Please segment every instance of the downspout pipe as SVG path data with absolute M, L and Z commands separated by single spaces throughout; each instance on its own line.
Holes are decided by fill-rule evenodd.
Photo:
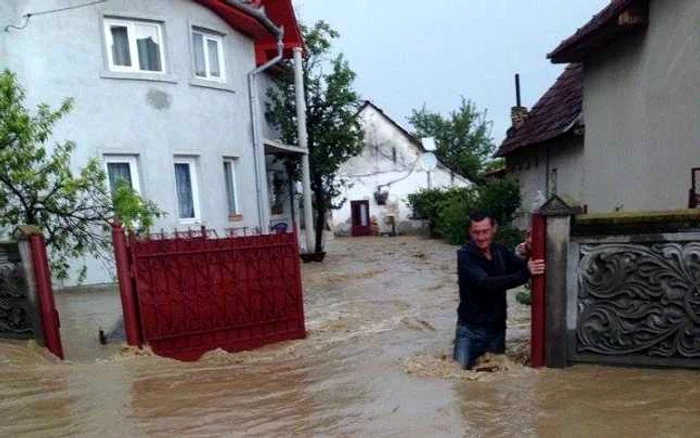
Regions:
M 261 233 L 267 234 L 269 230 L 269 220 L 268 209 L 265 204 L 268 200 L 267 183 L 265 175 L 265 154 L 260 131 L 259 108 L 259 95 L 256 80 L 256 76 L 280 62 L 283 58 L 284 42 L 284 28 L 277 26 L 265 16 L 263 12 L 232 0 L 226 0 L 228 4 L 256 17 L 277 39 L 277 55 L 271 60 L 249 72 L 248 77 L 249 99 L 251 118 L 254 166 L 257 206 L 259 228 Z

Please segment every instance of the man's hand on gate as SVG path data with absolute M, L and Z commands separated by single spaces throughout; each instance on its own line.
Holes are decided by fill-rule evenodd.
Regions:
M 530 260 L 527 265 L 530 272 L 532 276 L 535 276 L 544 274 L 545 270 L 545 264 L 544 260 L 539 259 L 537 260 Z

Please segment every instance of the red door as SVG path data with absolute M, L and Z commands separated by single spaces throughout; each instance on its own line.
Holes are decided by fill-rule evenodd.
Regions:
M 366 200 L 362 201 L 351 201 L 352 223 L 352 237 L 361 236 L 367 236 L 371 234 L 371 225 L 369 211 L 369 201 Z

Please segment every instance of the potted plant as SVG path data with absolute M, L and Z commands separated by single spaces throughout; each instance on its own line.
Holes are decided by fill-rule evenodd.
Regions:
M 374 196 L 375 200 L 378 205 L 386 205 L 387 200 L 389 195 L 389 191 L 385 191 L 377 190 L 378 191 L 374 192 Z

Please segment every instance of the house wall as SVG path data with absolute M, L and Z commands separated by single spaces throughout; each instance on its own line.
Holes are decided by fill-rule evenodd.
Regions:
M 411 220 L 412 212 L 407 203 L 408 195 L 428 187 L 427 173 L 419 167 L 418 160 L 422 153 L 419 147 L 409 140 L 403 132 L 391 123 L 378 111 L 371 106 L 366 106 L 359 115 L 365 132 L 365 146 L 361 154 L 345 163 L 342 167 L 340 177 L 346 179 L 349 185 L 335 201 L 346 200 L 340 209 L 333 211 L 333 224 L 335 233 L 339 235 L 349 235 L 351 231 L 351 208 L 350 201 L 359 200 L 370 200 L 370 216 L 376 218 L 380 227 L 380 232 L 390 232 L 391 228 L 387 221 L 387 215 L 396 215 L 397 231 L 404 233 L 418 232 L 423 223 Z M 431 184 L 432 188 L 455 186 L 465 187 L 471 184 L 465 179 L 456 175 L 452 177 L 451 172 L 439 165 L 431 174 Z M 386 205 L 378 205 L 375 200 L 374 193 L 379 185 L 388 186 L 389 196 Z M 392 148 L 396 148 L 396 164 L 393 160 Z
M 263 138 L 273 140 L 280 140 L 281 135 L 280 130 L 268 123 L 265 116 L 269 99 L 267 94 L 269 89 L 274 86 L 274 79 L 271 75 L 264 73 L 257 76 L 257 81 L 258 91 L 261 103 L 259 107 L 259 115 L 261 123 L 261 131 Z
M 605 212 L 620 208 L 624 210 L 660 210 L 686 208 L 692 167 L 700 167 L 700 124 L 698 118 L 700 107 L 700 38 L 696 21 L 700 14 L 700 2 L 693 0 L 662 1 L 652 0 L 650 4 L 650 23 L 647 31 L 636 36 L 626 36 L 585 64 L 584 109 L 586 124 L 585 158 L 588 177 L 585 188 L 585 196 L 591 212 Z
M 247 73 L 255 67 L 254 44 L 249 38 L 232 29 L 211 11 L 191 1 L 181 0 L 111 0 L 105 4 L 33 17 L 26 28 L 20 31 L 0 32 L 0 67 L 15 71 L 26 90 L 28 108 L 44 102 L 56 108 L 65 97 L 75 98 L 75 109 L 55 126 L 54 141 L 72 140 L 78 145 L 72 163 L 77 170 L 91 158 L 111 154 L 137 154 L 142 193 L 169 213 L 154 227 L 167 229 L 206 226 L 222 232 L 225 227 L 255 226 L 257 222 Z M 166 74 L 149 78 L 112 75 L 108 70 L 102 20 L 105 15 L 114 17 L 156 20 L 164 24 Z M 227 83 L 223 86 L 209 86 L 193 78 L 190 26 L 202 27 L 222 33 Z M 186 224 L 178 220 L 173 155 L 196 156 L 202 221 L 194 224 Z M 241 221 L 228 222 L 222 158 L 238 157 L 237 174 L 239 195 L 243 217 Z M 6 0 L 0 3 L 2 22 L 21 23 L 20 14 L 66 6 L 63 0 Z M 112 274 L 91 261 L 88 284 L 109 280 Z
M 580 136 L 566 136 L 532 147 L 527 147 L 506 157 L 507 174 L 516 179 L 520 185 L 522 199 L 520 215 L 516 220 L 515 226 L 524 229 L 529 227 L 531 214 L 533 210 L 539 207 L 542 200 L 538 194 L 540 192 L 545 199 L 553 194 L 557 194 L 571 204 L 585 205 L 584 190 L 585 177 L 584 152 L 584 138 Z M 556 169 L 556 181 L 551 173 Z

